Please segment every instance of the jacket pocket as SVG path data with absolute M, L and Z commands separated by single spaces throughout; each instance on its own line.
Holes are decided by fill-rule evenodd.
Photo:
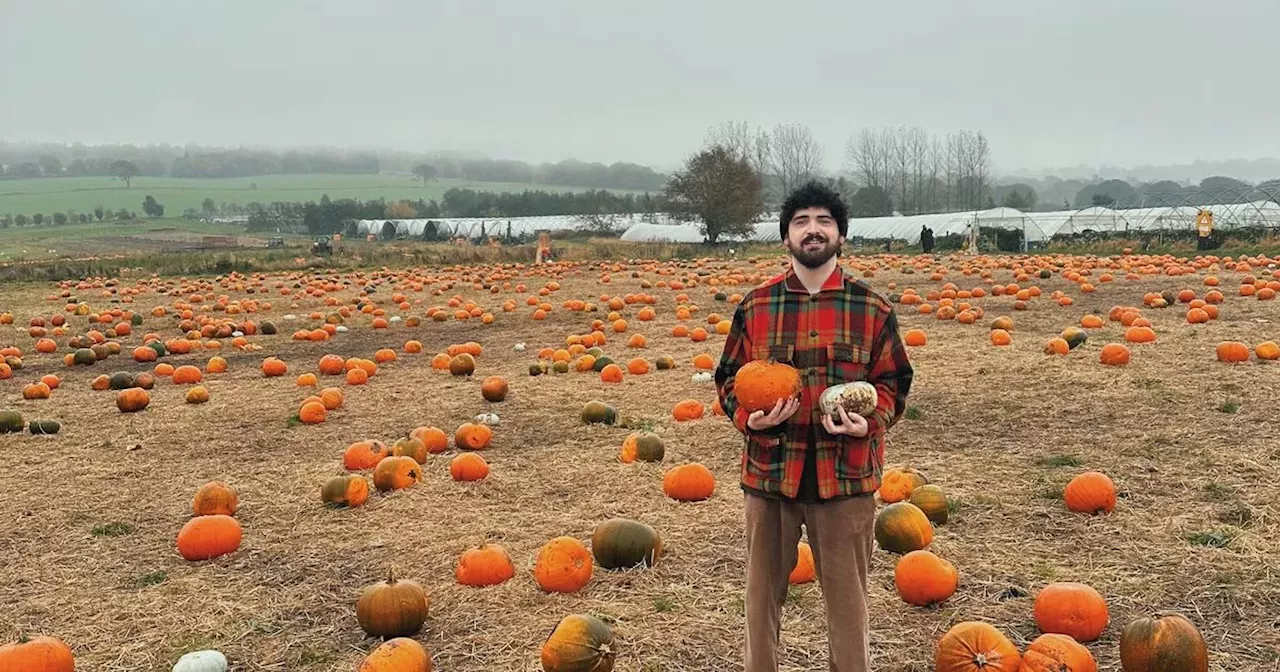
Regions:
M 781 451 L 781 436 L 763 436 L 757 433 L 752 433 L 747 436 L 744 452 L 744 464 L 747 474 L 758 479 L 771 481 L 780 480 L 777 472 Z
M 770 360 L 794 366 L 795 350 L 794 345 L 780 344 L 754 346 L 751 350 L 751 355 L 753 360 Z
M 868 379 L 871 353 L 859 344 L 843 342 L 828 346 L 828 385 L 834 385 L 851 382 L 864 381 Z

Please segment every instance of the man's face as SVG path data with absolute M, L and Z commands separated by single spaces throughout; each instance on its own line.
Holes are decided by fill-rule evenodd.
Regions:
M 798 210 L 791 219 L 784 244 L 793 257 L 805 267 L 813 269 L 819 268 L 833 257 L 846 239 L 839 234 L 839 225 L 826 207 L 813 207 Z

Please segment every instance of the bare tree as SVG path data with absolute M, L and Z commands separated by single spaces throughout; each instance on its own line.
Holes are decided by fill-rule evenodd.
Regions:
M 784 196 L 802 184 L 821 175 L 823 154 L 822 148 L 813 137 L 808 128 L 800 124 L 778 124 L 773 131 L 769 143 L 767 174 L 776 178 L 780 193 Z
M 885 133 L 869 129 L 864 129 L 846 142 L 846 169 L 855 176 L 861 186 L 887 190 L 890 188 L 889 159 L 890 150 L 885 141 Z

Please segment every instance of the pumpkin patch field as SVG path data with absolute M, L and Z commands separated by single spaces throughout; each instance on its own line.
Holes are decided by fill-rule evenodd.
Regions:
M 786 269 L 780 257 L 296 271 L 182 279 L 141 275 L 0 286 L 0 669 L 72 670 L 103 672 L 190 670 L 619 670 L 657 672 L 742 669 L 745 567 L 740 436 L 719 410 L 713 376 L 737 302 L 754 286 Z M 845 271 L 892 301 L 915 374 L 903 417 L 888 435 L 870 584 L 873 669 L 889 671 L 1262 671 L 1280 666 L 1280 465 L 1280 258 L 1125 255 L 1111 256 L 844 256 Z M 826 669 L 826 620 L 810 549 L 802 544 L 782 616 L 782 670 Z M 796 388 L 795 372 L 773 365 L 750 372 L 755 404 Z

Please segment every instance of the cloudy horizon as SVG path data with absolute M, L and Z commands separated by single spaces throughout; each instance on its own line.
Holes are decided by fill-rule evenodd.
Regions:
M 0 138 L 6 141 L 160 144 L 382 147 L 408 151 L 460 151 L 538 163 L 565 160 L 634 162 L 669 171 L 701 145 L 709 128 L 725 120 L 769 128 L 779 123 L 805 124 L 823 147 L 828 170 L 843 168 L 845 141 L 860 129 L 916 124 L 937 135 L 964 129 L 986 133 L 995 167 L 1000 174 L 1036 174 L 1059 167 L 1154 165 L 1280 157 L 1280 91 L 1260 81 L 1280 53 L 1269 28 L 1280 23 L 1280 3 L 1237 1 L 1208 5 L 1181 0 L 1118 4 L 1089 1 L 1045 9 L 1025 1 L 993 0 L 976 7 L 929 1 L 865 8 L 834 2 L 701 4 L 656 0 L 641 8 L 590 5 L 561 0 L 538 3 L 320 3 L 280 0 L 267 4 L 237 0 L 213 6 L 144 0 L 118 5 L 10 0 L 0 12 L 0 83 Z M 1223 16 L 1234 16 L 1230 29 L 1205 30 Z

